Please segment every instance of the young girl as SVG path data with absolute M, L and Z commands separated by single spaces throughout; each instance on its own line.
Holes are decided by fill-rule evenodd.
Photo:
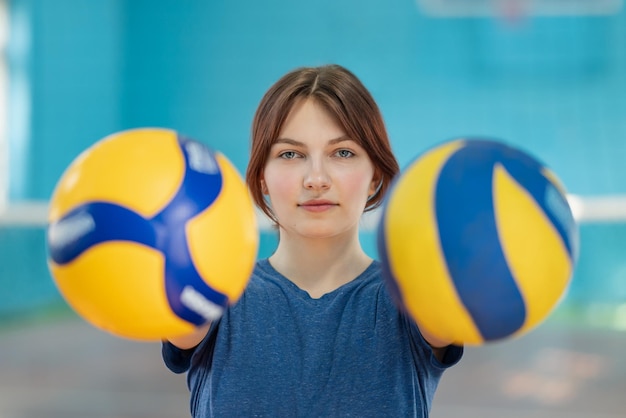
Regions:
M 253 120 L 251 159 L 245 176 L 256 204 L 277 224 L 280 243 L 270 258 L 258 261 L 244 295 L 219 320 L 198 329 L 195 334 L 163 342 L 163 358 L 168 367 L 176 373 L 188 372 L 192 417 L 427 417 L 442 371 L 459 360 L 463 349 L 420 332 L 418 325 L 395 306 L 381 278 L 381 266 L 364 252 L 359 241 L 359 222 L 363 212 L 378 207 L 398 169 L 379 109 L 369 92 L 353 74 L 339 65 L 295 69 L 276 82 L 263 97 Z

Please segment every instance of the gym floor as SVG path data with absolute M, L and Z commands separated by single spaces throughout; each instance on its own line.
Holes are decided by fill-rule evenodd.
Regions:
M 16 323 L 0 328 L 0 418 L 165 418 L 188 417 L 188 394 L 184 375 L 170 374 L 161 361 L 159 344 L 125 340 L 96 329 L 71 314 L 53 320 Z M 552 324 L 548 322 L 523 337 L 480 347 L 467 347 L 464 360 L 444 375 L 432 409 L 431 418 L 465 417 L 470 418 L 565 418 L 614 418 L 626 416 L 626 332 Z

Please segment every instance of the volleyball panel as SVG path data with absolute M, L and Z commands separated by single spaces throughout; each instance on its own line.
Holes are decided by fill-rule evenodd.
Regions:
M 191 257 L 197 270 L 211 288 L 226 295 L 231 304 L 238 300 L 249 280 L 255 262 L 258 246 L 258 238 L 254 206 L 245 183 L 233 165 L 222 155 L 217 152 L 215 156 L 222 175 L 223 187 L 212 205 L 192 219 L 188 221 L 185 228 Z
M 546 167 L 542 167 L 541 172 L 541 173 L 557 190 L 561 195 L 565 196 L 567 193 L 563 184 L 556 174 L 553 171 Z
M 544 319 L 562 296 L 569 283 L 573 267 L 569 252 L 556 228 L 534 198 L 501 166 L 496 166 L 494 173 L 494 204 L 500 240 L 508 265 L 525 301 L 526 317 L 524 324 L 516 334 L 525 333 Z M 547 179 L 547 193 L 556 192 L 556 187 Z
M 443 145 L 424 154 L 406 169 L 392 187 L 386 201 L 381 225 L 382 243 L 379 248 L 383 261 L 390 270 L 392 285 L 398 287 L 402 307 L 431 334 L 444 340 L 451 340 L 460 335 L 468 335 L 468 339 L 478 341 L 482 340 L 471 317 L 460 300 L 449 274 L 447 263 L 440 246 L 439 232 L 434 199 L 438 178 L 441 168 L 456 151 L 463 146 L 462 140 Z
M 146 217 L 152 217 L 170 200 L 179 187 L 185 173 L 185 162 L 181 152 L 176 132 L 168 129 L 146 128 L 125 131 L 108 136 L 93 145 L 77 157 L 66 170 L 57 184 L 51 200 L 49 215 L 49 221 L 53 223 L 75 207 L 93 201 L 113 202 L 118 205 L 124 206 Z
M 55 278 L 58 288 L 68 303 L 77 313 L 95 326 L 121 336 L 135 339 L 156 340 L 169 336 L 181 335 L 192 331 L 194 327 L 174 314 L 166 298 L 164 282 L 164 255 L 153 249 L 132 242 L 118 241 L 109 241 L 92 247 L 68 264 L 60 265 L 49 261 L 50 271 Z

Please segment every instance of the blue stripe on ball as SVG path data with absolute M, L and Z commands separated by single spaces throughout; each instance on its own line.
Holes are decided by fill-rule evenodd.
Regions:
M 219 167 L 210 149 L 197 142 L 178 137 L 185 160 L 185 174 L 181 185 L 176 195 L 163 211 L 155 216 L 153 220 L 157 229 L 159 224 L 168 225 L 163 230 L 170 233 L 159 241 L 159 249 L 167 255 L 165 270 L 165 285 L 167 298 L 171 308 L 181 318 L 196 325 L 200 325 L 206 322 L 205 318 L 181 303 L 181 294 L 186 287 L 190 287 L 208 300 L 218 305 L 223 306 L 227 304 L 227 296 L 210 288 L 199 274 L 194 265 L 190 254 L 186 237 L 185 224 L 191 219 L 210 207 L 219 195 L 223 185 L 223 181 Z
M 91 202 L 77 207 L 68 213 L 56 222 L 49 225 L 47 234 L 49 254 L 52 261 L 60 265 L 66 264 L 71 262 L 92 246 L 108 241 L 130 241 L 145 245 L 156 249 L 156 238 L 154 230 L 148 221 L 135 212 L 121 206 L 104 202 Z
M 547 178 L 542 173 L 542 166 L 526 154 L 512 150 L 504 155 L 501 162 L 505 168 L 514 179 L 519 182 L 522 187 L 527 190 L 555 228 L 562 240 L 570 256 L 572 260 L 574 251 L 573 244 L 576 240 L 572 237 L 576 234 L 576 224 L 565 198 Z
M 485 340 L 493 340 L 506 337 L 521 328 L 526 318 L 526 311 L 523 299 L 506 261 L 499 239 L 493 205 L 492 182 L 494 165 L 503 158 L 502 148 L 483 147 L 478 140 L 474 145 L 462 148 L 452 155 L 442 168 L 436 190 L 436 214 L 440 235 L 442 251 L 447 262 L 449 273 L 461 299 L 474 321 L 479 331 Z M 463 176 L 469 172 L 474 174 L 470 177 Z

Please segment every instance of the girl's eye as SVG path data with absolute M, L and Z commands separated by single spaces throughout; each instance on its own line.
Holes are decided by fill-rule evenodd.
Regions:
M 279 154 L 280 159 L 281 158 L 286 159 L 292 159 L 297 158 L 297 153 L 293 151 L 285 151 Z
M 349 158 L 355 155 L 352 151 L 345 149 L 341 149 L 336 152 L 336 155 L 342 158 Z

